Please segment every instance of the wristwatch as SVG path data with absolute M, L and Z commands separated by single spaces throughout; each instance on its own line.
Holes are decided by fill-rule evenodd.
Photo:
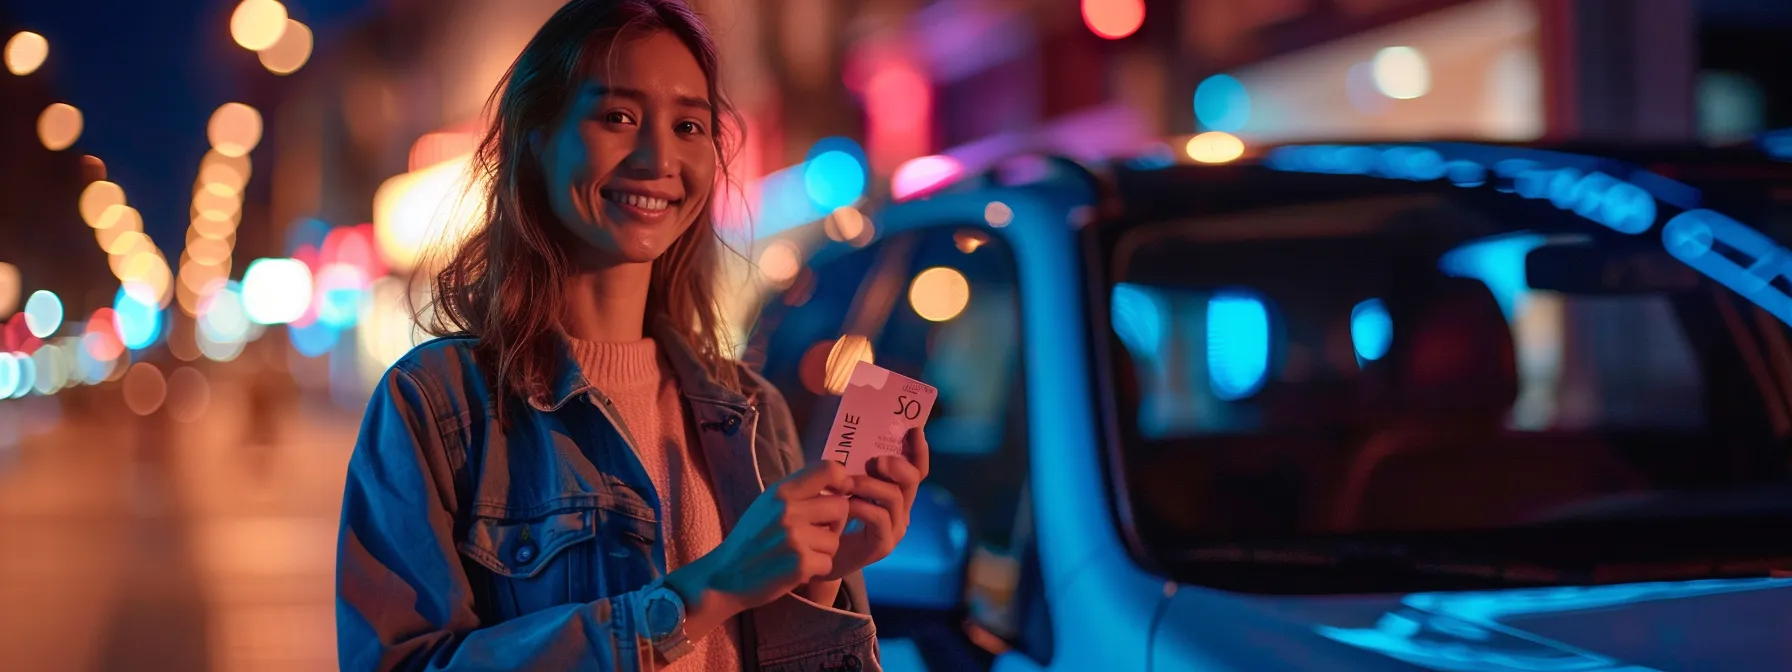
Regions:
M 687 638 L 685 628 L 687 613 L 684 601 L 677 592 L 665 585 L 663 579 L 657 581 L 646 590 L 642 610 L 642 621 L 652 644 L 663 660 L 670 663 L 690 653 L 695 647 Z

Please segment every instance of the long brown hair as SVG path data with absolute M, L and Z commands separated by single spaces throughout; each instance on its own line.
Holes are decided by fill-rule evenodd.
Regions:
M 569 105 L 594 58 L 607 58 L 623 38 L 662 30 L 680 39 L 696 58 L 708 81 L 708 93 L 715 111 L 711 125 L 718 158 L 717 187 L 733 184 L 728 166 L 743 130 L 739 114 L 719 90 L 717 47 L 698 15 L 680 0 L 572 0 L 559 9 L 534 36 L 498 84 L 486 106 L 492 120 L 473 158 L 474 184 L 483 184 L 484 221 L 454 249 L 434 281 L 435 314 L 427 328 L 436 335 L 463 334 L 477 337 L 476 351 L 482 364 L 495 374 L 495 391 L 528 399 L 556 376 L 560 316 L 567 300 L 561 283 L 574 269 L 549 202 L 545 179 L 531 147 L 530 134 L 549 128 Z M 653 264 L 646 316 L 648 326 L 664 319 L 686 340 L 716 382 L 739 391 L 739 375 L 724 339 L 717 282 L 725 246 L 715 225 L 715 192 L 711 192 L 694 223 Z

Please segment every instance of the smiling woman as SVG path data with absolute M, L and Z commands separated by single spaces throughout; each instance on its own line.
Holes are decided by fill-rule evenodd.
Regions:
M 515 62 L 491 99 L 494 120 L 470 162 L 478 213 L 464 239 L 449 241 L 435 281 L 434 340 L 399 358 L 373 396 L 349 469 L 338 554 L 339 659 L 344 669 L 642 669 L 881 670 L 860 569 L 888 555 L 906 532 L 911 507 L 928 465 L 926 442 L 914 432 L 905 455 L 881 458 L 859 477 L 826 460 L 805 468 L 792 417 L 779 391 L 728 355 L 717 298 L 721 254 L 712 201 L 741 127 L 718 87 L 716 48 L 696 14 L 677 0 L 572 0 L 546 22 Z

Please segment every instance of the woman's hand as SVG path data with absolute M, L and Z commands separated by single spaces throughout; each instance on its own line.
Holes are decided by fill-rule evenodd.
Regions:
M 889 555 L 906 533 L 918 487 L 928 474 L 930 461 L 928 444 L 921 429 L 909 430 L 905 438 L 905 457 L 886 455 L 874 459 L 867 466 L 867 475 L 851 477 L 849 508 L 850 517 L 862 524 L 843 532 L 833 557 L 832 570 L 825 575 L 826 580 L 837 580 Z
M 845 495 L 854 485 L 842 466 L 832 461 L 819 461 L 772 485 L 751 504 L 736 526 L 715 550 L 667 576 L 666 582 L 687 604 L 686 636 L 696 641 L 735 614 L 771 602 L 812 581 L 830 575 L 850 510 Z

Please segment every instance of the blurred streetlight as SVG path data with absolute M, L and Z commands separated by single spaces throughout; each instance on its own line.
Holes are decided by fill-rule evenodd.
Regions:
M 801 249 L 794 243 L 787 240 L 776 240 L 769 244 L 759 257 L 758 264 L 761 274 L 770 282 L 777 285 L 782 285 L 793 280 L 801 269 Z
M 1185 151 L 1189 158 L 1198 162 L 1215 164 L 1230 162 L 1242 156 L 1245 149 L 1244 143 L 1239 138 L 1228 133 L 1216 131 L 1210 131 L 1193 136 L 1186 144 Z
M 85 222 L 97 228 L 101 217 L 111 206 L 123 206 L 126 202 L 124 190 L 115 183 L 101 180 L 89 183 L 83 190 L 78 202 L 80 214 Z
M 262 117 L 256 109 L 243 103 L 231 102 L 220 106 L 210 118 L 207 129 L 208 138 L 216 152 L 227 157 L 244 157 L 259 143 L 263 130 Z
M 42 35 L 27 31 L 21 31 L 10 38 L 5 46 L 4 58 L 7 69 L 15 75 L 24 76 L 36 71 L 47 59 L 49 47 L 47 40 Z
M 285 6 L 276 0 L 244 0 L 233 11 L 230 22 L 230 32 L 237 44 L 252 51 L 260 51 L 277 44 L 287 27 L 288 14 Z
M 1146 8 L 1143 0 L 1082 0 L 1081 7 L 1085 25 L 1093 32 L 1102 38 L 1114 40 L 1125 38 L 1136 32 L 1144 22 Z
M 909 294 L 910 305 L 921 318 L 934 322 L 948 321 L 960 315 L 969 303 L 970 289 L 966 278 L 957 270 L 946 267 L 933 267 L 919 273 L 911 283 Z
M 295 72 L 307 63 L 313 47 L 313 36 L 311 30 L 301 22 L 288 18 L 283 33 L 274 44 L 258 52 L 258 58 L 265 68 L 277 75 L 286 75 Z
M 44 109 L 38 120 L 38 134 L 43 146 L 52 151 L 60 151 L 73 145 L 80 136 L 83 129 L 83 120 L 81 112 L 73 106 L 65 103 L 53 103 Z
M 1414 48 L 1405 46 L 1396 46 L 1381 49 L 1373 59 L 1371 67 L 1374 81 L 1378 89 L 1389 98 L 1405 100 L 1421 97 L 1428 92 L 1431 84 L 1428 63 L 1424 56 Z
M 21 276 L 17 266 L 0 261 L 0 317 L 9 316 L 18 309 L 22 287 Z

